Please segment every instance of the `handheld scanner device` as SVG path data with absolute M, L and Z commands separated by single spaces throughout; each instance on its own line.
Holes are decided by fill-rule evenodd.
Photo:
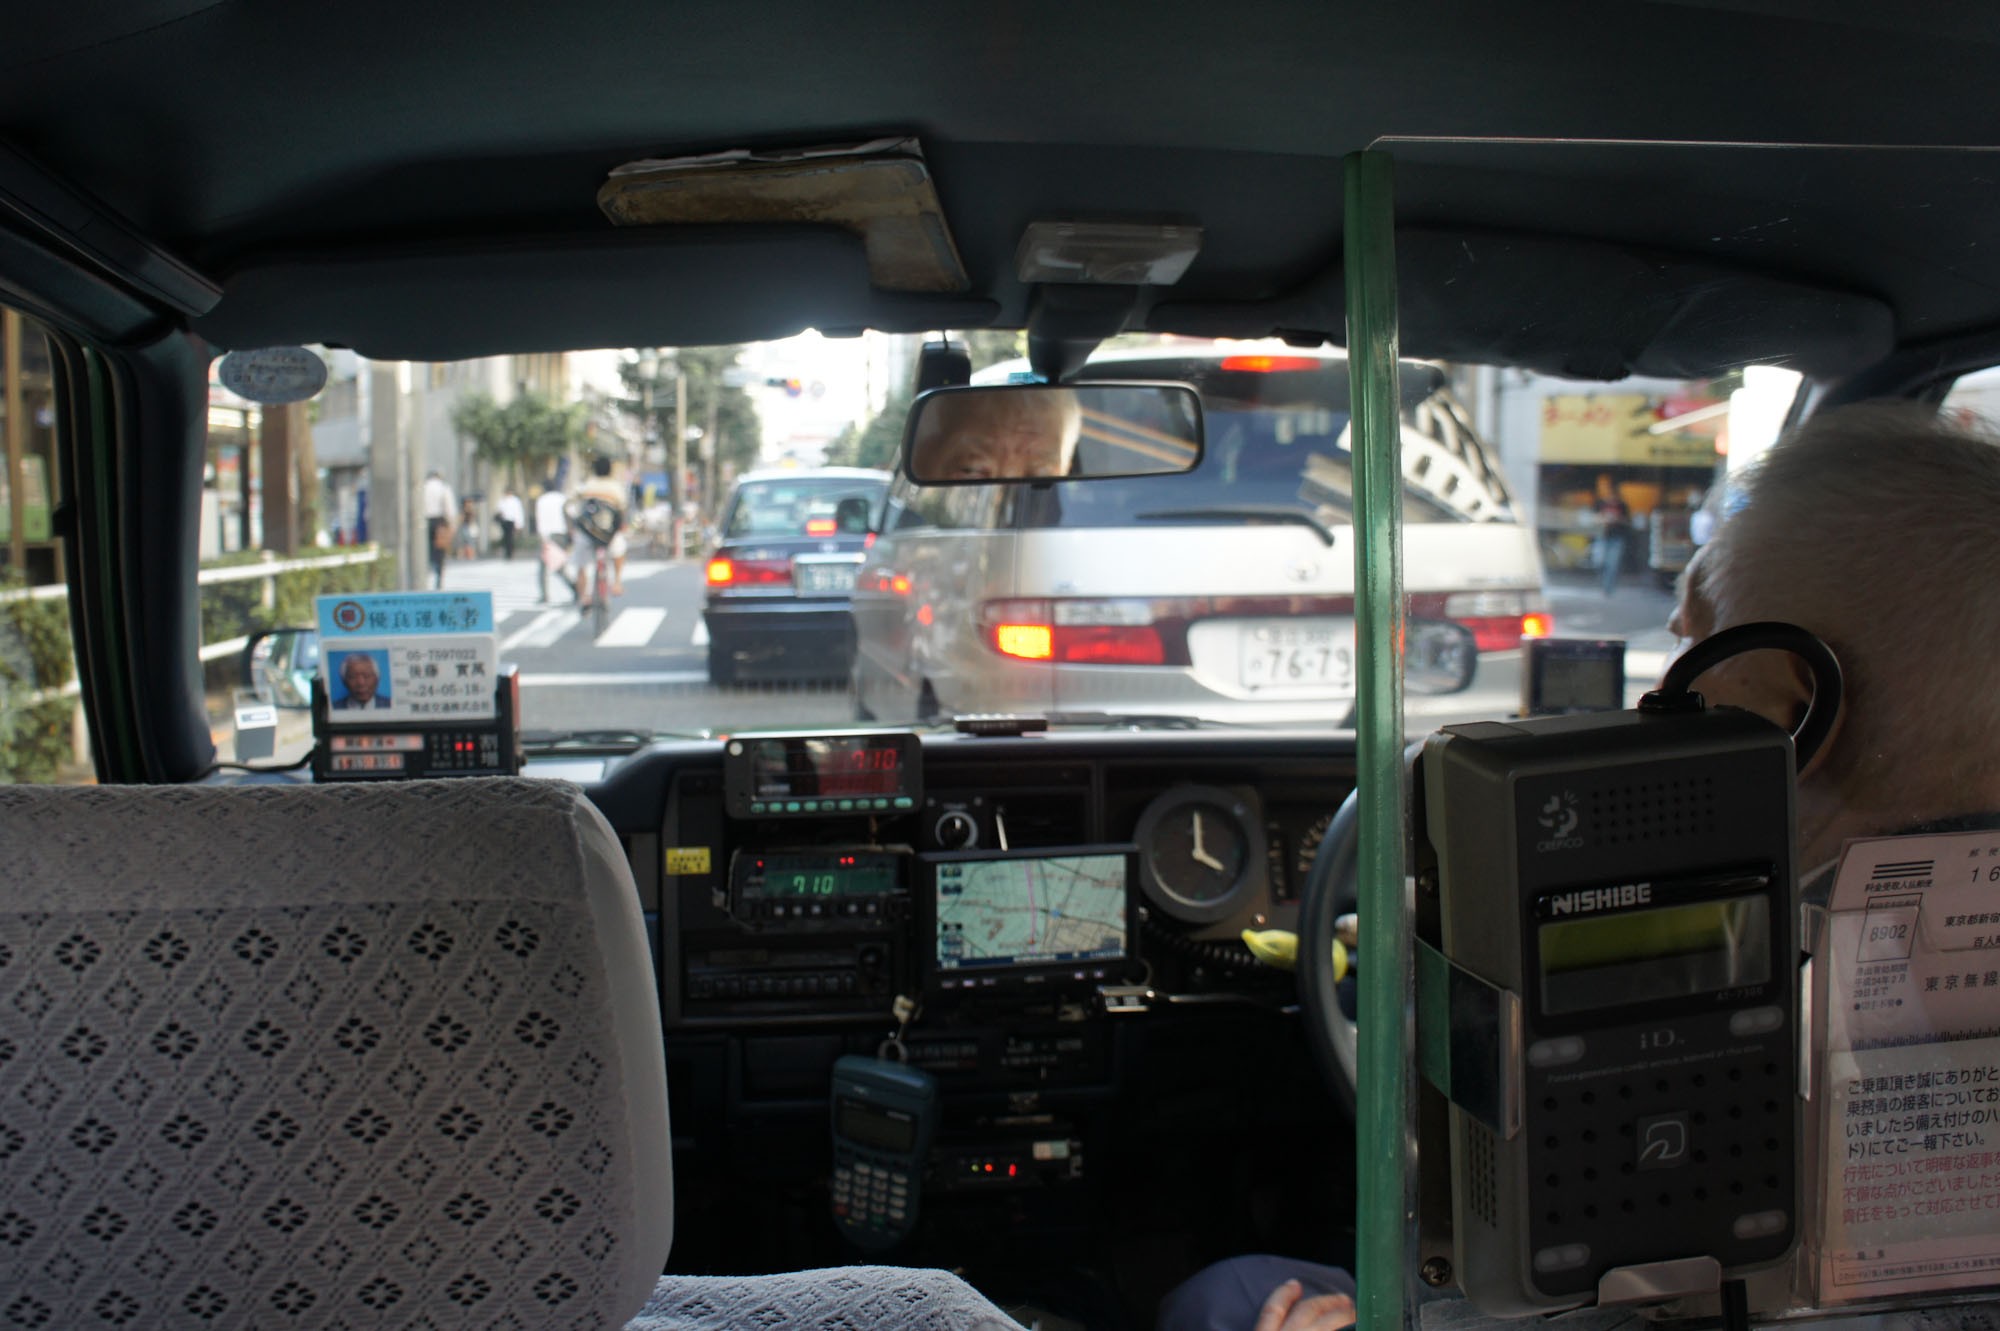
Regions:
M 836 1061 L 831 1084 L 833 1151 L 831 1210 L 838 1229 L 849 1242 L 869 1251 L 894 1247 L 910 1233 L 917 1221 L 925 1164 L 937 1121 L 939 1102 L 936 1080 L 921 1070 L 875 1058 L 847 1054 Z
M 1634 711 L 1449 727 L 1429 740 L 1418 763 L 1417 808 L 1419 1046 L 1425 1075 L 1449 1100 L 1453 1272 L 1470 1300 L 1493 1315 L 1514 1316 L 1597 1303 L 1638 1303 L 1717 1289 L 1723 1277 L 1783 1259 L 1797 1231 L 1799 1137 L 1793 743 L 1787 734 L 1750 713 L 1721 708 L 1652 715 Z

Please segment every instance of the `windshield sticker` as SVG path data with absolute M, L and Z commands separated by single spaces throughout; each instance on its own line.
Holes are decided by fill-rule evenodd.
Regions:
M 665 871 L 668 876 L 695 876 L 706 875 L 711 872 L 712 857 L 710 847 L 668 847 L 665 852 Z
M 296 346 L 282 346 L 231 352 L 223 357 L 218 368 L 218 378 L 223 387 L 245 400 L 267 406 L 278 406 L 307 401 L 319 393 L 328 380 L 328 369 L 324 360 L 308 348 Z
M 320 676 L 327 698 L 329 724 L 349 725 L 389 722 L 439 722 L 491 718 L 497 714 L 498 657 L 490 592 L 457 593 L 342 594 L 317 598 L 317 614 L 322 642 Z
M 2000 962 L 2000 832 L 1983 831 L 1849 842 L 1832 893 L 1825 948 L 1825 1046 L 1818 1126 L 1822 1176 L 1817 1274 L 1822 1305 L 1990 1285 L 2000 1274 Z

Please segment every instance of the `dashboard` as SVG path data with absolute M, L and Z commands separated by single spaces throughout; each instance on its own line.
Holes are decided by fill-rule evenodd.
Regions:
M 1144 988 L 1160 1002 L 1290 1002 L 1290 975 L 1258 964 L 1239 940 L 1242 930 L 1294 927 L 1299 887 L 1335 808 L 1352 786 L 1352 758 L 1327 746 L 1177 735 L 975 738 L 880 735 L 727 740 L 694 754 L 646 753 L 616 777 L 621 786 L 658 763 L 661 793 L 656 833 L 626 838 L 660 932 L 662 1009 L 668 1030 L 787 1029 L 889 1019 L 896 996 L 918 1000 L 946 1026 L 990 1008 L 1009 1014 L 1059 1004 L 1107 1016 L 1102 990 Z M 917 1024 L 914 1054 L 922 1059 L 924 1022 Z
M 1351 1227 L 1352 1130 L 1314 1075 L 1299 1026 L 1294 976 L 1253 959 L 1241 931 L 1296 926 L 1298 892 L 1334 810 L 1354 785 L 1351 740 L 1328 736 L 1192 730 L 979 735 L 884 733 L 664 742 L 610 763 L 586 789 L 622 837 L 642 896 L 657 964 L 676 1148 L 679 1270 L 786 1269 L 848 1259 L 828 1222 L 828 1077 L 842 1056 L 893 1052 L 937 1081 L 940 1121 L 923 1171 L 924 1223 L 895 1258 L 958 1267 L 996 1259 L 995 1225 L 1075 1257 L 1081 1244 L 1099 1269 L 1161 1271 L 1158 1244 L 1223 1256 L 1250 1243 L 1334 1259 Z M 1277 1148 L 1315 1179 L 1244 1176 Z M 1124 1305 L 1146 1307 L 1144 1283 L 1150 1275 L 1118 1280 Z M 1047 1263 L 1050 1252 L 1020 1250 L 1024 1270 Z

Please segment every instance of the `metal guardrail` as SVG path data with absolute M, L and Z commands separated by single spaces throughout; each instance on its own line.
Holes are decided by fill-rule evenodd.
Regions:
M 282 573 L 320 568 L 342 567 L 375 562 L 382 557 L 382 549 L 372 545 L 336 554 L 286 559 L 271 558 L 259 563 L 225 566 L 199 570 L 196 583 L 204 586 L 228 582 L 273 577 Z
M 197 573 L 197 585 L 204 586 L 252 580 L 265 580 L 267 604 L 274 591 L 274 580 L 279 574 L 316 569 L 344 567 L 372 563 L 384 557 L 381 547 L 372 545 L 327 555 L 284 558 L 269 556 L 259 562 L 202 569 Z M 64 583 L 0 591 L 0 604 L 19 601 L 65 599 L 69 589 Z M 205 663 L 240 653 L 249 644 L 247 635 L 202 645 L 198 658 Z M 80 684 L 73 678 L 69 684 L 54 688 L 43 688 L 21 695 L 20 703 L 29 706 L 80 695 Z

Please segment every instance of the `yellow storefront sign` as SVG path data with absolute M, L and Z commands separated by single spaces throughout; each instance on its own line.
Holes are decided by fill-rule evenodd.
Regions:
M 1716 458 L 1713 418 L 1693 429 L 1651 432 L 1662 420 L 1663 400 L 1640 394 L 1576 394 L 1548 396 L 1543 403 L 1540 463 L 1641 466 L 1712 467 Z

